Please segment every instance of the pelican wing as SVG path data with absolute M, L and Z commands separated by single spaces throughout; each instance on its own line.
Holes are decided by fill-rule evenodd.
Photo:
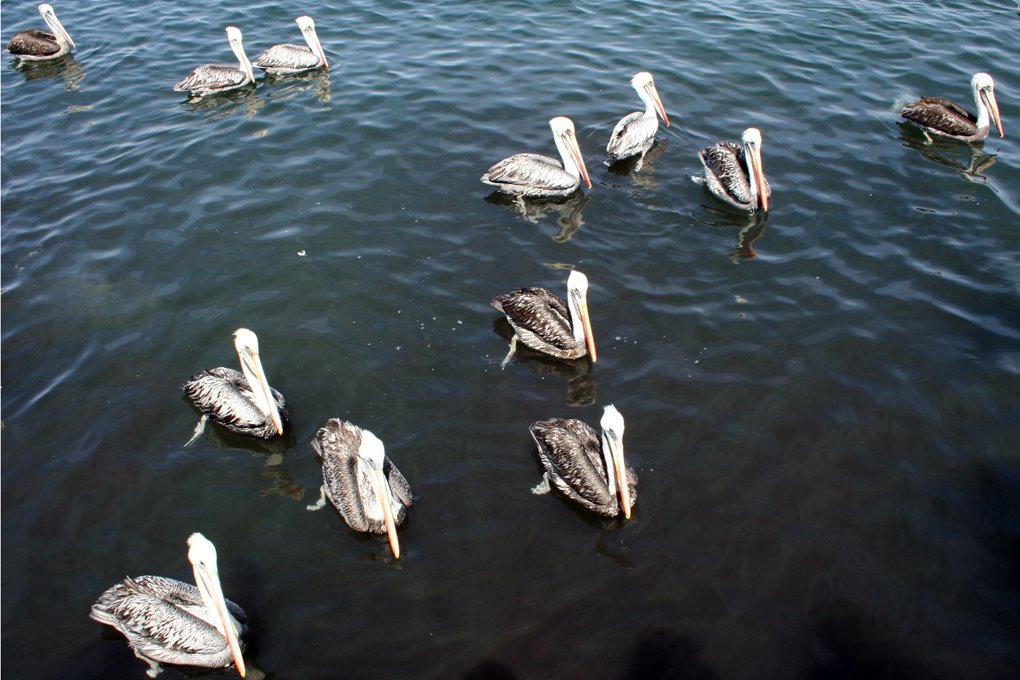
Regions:
M 491 167 L 481 178 L 482 182 L 499 187 L 506 192 L 527 195 L 535 195 L 560 193 L 564 194 L 572 192 L 578 187 L 580 180 L 564 170 L 563 166 L 558 160 L 538 154 L 528 153 L 519 153 L 502 160 Z
M 504 313 L 516 332 L 527 346 L 541 350 L 543 345 L 550 345 L 561 350 L 567 350 L 575 348 L 577 344 L 574 338 L 567 306 L 563 300 L 546 289 L 539 286 L 519 289 L 496 297 L 490 302 L 491 306 Z
M 950 100 L 939 97 L 921 97 L 919 100 L 901 110 L 900 115 L 936 133 L 962 137 L 971 136 L 977 133 L 977 117 Z
M 365 512 L 358 491 L 358 479 L 357 458 L 362 438 L 362 429 L 350 423 L 332 417 L 324 427 L 319 429 L 311 444 L 321 459 L 323 482 L 326 496 L 348 525 L 357 532 L 386 533 L 381 522 L 372 523 Z M 373 530 L 381 527 L 381 531 Z
M 55 55 L 61 51 L 61 46 L 53 33 L 38 29 L 28 29 L 14 35 L 7 45 L 7 51 L 17 56 L 27 56 L 42 57 Z
M 321 65 L 319 57 L 308 47 L 291 44 L 280 44 L 272 47 L 263 52 L 252 64 L 267 71 L 288 72 L 297 72 L 316 68 Z
M 698 153 L 705 170 L 705 179 L 710 191 L 724 201 L 740 209 L 753 209 L 754 205 L 751 193 L 750 179 L 747 174 L 744 148 L 739 144 L 727 141 L 722 141 L 712 146 L 704 148 Z M 771 188 L 766 178 L 763 189 L 767 196 L 771 196 Z
M 248 381 L 240 371 L 224 367 L 219 367 L 196 374 L 180 387 L 187 397 L 210 419 L 238 433 L 265 438 L 277 436 L 277 432 L 270 418 L 257 407 Z M 283 394 L 270 387 L 283 423 L 287 423 L 289 419 Z
M 653 144 L 658 128 L 658 119 L 654 117 L 645 117 L 643 112 L 633 112 L 620 120 L 614 129 L 606 150 L 612 159 L 617 160 L 626 158 L 646 152 Z
M 398 514 L 394 518 L 394 522 L 399 525 L 403 520 L 406 514 L 406 508 L 413 507 L 413 502 L 412 493 L 409 484 L 406 479 L 399 470 L 387 456 L 384 461 L 383 470 L 384 475 L 388 482 L 395 498 L 399 501 L 402 507 Z
M 243 86 L 249 82 L 247 74 L 236 66 L 217 64 L 207 64 L 198 67 L 184 79 L 176 84 L 173 89 L 177 91 L 188 91 L 194 93 L 208 93 L 233 89 Z
M 616 515 L 618 511 L 616 499 L 610 492 L 598 435 L 595 430 L 585 423 L 575 419 L 560 419 L 556 418 L 536 422 L 529 428 L 538 448 L 539 458 L 551 481 L 561 493 L 591 510 L 604 514 Z
M 177 580 L 155 576 L 141 576 L 133 579 L 128 578 L 105 591 L 91 608 L 90 618 L 113 627 L 124 635 L 132 648 L 145 657 L 164 662 L 207 667 L 230 666 L 233 662 L 227 640 L 212 623 L 214 615 L 206 610 L 197 587 Z M 242 624 L 248 620 L 241 606 L 226 599 L 228 611 Z

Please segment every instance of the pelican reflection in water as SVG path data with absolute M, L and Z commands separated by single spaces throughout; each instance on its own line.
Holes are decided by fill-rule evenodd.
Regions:
M 625 461 L 623 444 L 624 422 L 622 415 L 612 404 L 605 407 L 601 422 L 601 440 L 593 428 L 580 420 L 556 418 L 538 421 L 531 425 L 530 432 L 536 444 L 540 461 L 544 469 L 543 482 L 532 490 L 537 494 L 548 493 L 552 487 L 569 499 L 591 511 L 606 517 L 616 517 L 621 514 L 628 520 L 637 497 L 637 474 Z
M 239 674 L 244 678 L 246 670 L 239 637 L 245 633 L 247 617 L 242 607 L 224 598 L 219 578 L 215 545 L 200 533 L 193 533 L 188 540 L 188 558 L 193 566 L 195 585 L 164 577 L 147 575 L 127 578 L 105 591 L 91 608 L 90 618 L 114 628 L 124 636 L 136 656 L 149 664 L 148 675 L 154 679 L 162 670 L 161 663 L 212 668 L 221 668 L 235 665 Z
M 190 378 L 181 388 L 185 394 L 203 414 L 188 445 L 201 435 L 208 419 L 235 433 L 266 439 L 282 435 L 288 418 L 284 397 L 280 392 L 270 387 L 260 360 L 257 336 L 250 330 L 242 328 L 235 331 L 235 346 L 243 372 L 224 367 L 215 368 L 203 371 Z
M 348 422 L 333 417 L 318 431 L 311 444 L 321 459 L 323 480 L 319 501 L 306 509 L 313 511 L 323 508 L 327 499 L 333 505 L 350 528 L 363 533 L 386 534 L 395 560 L 400 558 L 400 547 L 396 528 L 404 521 L 407 511 L 414 504 L 408 482 L 386 455 L 383 443 L 372 433 Z

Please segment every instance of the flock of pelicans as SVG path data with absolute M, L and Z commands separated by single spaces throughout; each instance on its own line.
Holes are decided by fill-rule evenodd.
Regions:
M 196 585 L 154 576 L 128 578 L 105 591 L 91 609 L 91 618 L 123 632 L 135 654 L 149 664 L 149 676 L 156 677 L 161 662 L 204 667 L 225 667 L 234 664 L 242 677 L 246 674 L 240 639 L 247 619 L 241 607 L 224 598 L 218 577 L 216 548 L 197 532 L 187 540 Z M 624 418 L 613 405 L 605 407 L 599 433 L 581 420 L 548 418 L 529 427 L 545 474 L 535 493 L 546 493 L 554 486 L 565 497 L 602 516 L 629 518 L 636 499 L 637 474 L 624 460 Z M 383 443 L 372 433 L 335 417 L 319 430 L 312 444 L 322 462 L 323 481 L 319 502 L 308 510 L 321 509 L 328 500 L 354 531 L 386 534 L 395 560 L 401 555 L 397 531 L 413 501 L 408 481 L 386 455 Z M 187 381 L 181 389 L 203 414 L 190 442 L 201 435 L 208 420 L 239 434 L 266 439 L 281 436 L 289 421 L 284 396 L 270 386 L 260 360 L 256 334 L 242 327 L 233 336 L 242 371 L 221 367 L 203 371 Z M 567 301 L 541 287 L 522 288 L 493 298 L 491 305 L 505 315 L 514 331 L 504 367 L 516 351 L 517 343 L 559 359 L 598 358 L 587 306 L 587 277 L 576 269 L 567 277 Z M 560 160 L 532 153 L 515 154 L 493 165 L 480 180 L 514 197 L 564 197 L 591 183 L 570 118 L 558 117 L 549 120 Z M 225 30 L 239 65 L 202 65 L 173 87 L 201 97 L 253 85 L 253 66 L 281 75 L 329 67 L 312 19 L 304 15 L 296 20 L 308 46 L 276 44 L 251 63 L 243 49 L 241 31 L 231 26 Z M 723 141 L 699 151 L 706 187 L 721 200 L 743 211 L 768 211 L 771 190 L 762 170 L 762 135 L 756 127 L 746 129 L 740 144 Z M 987 137 L 993 119 L 1000 136 L 1004 136 L 991 76 L 979 72 L 971 80 L 977 116 L 945 98 L 923 97 L 900 112 L 928 133 L 976 143 Z M 630 80 L 646 108 L 624 117 L 615 127 L 606 149 L 611 162 L 644 155 L 654 144 L 659 118 L 668 126 L 669 120 L 650 73 L 641 71 Z M 38 9 L 50 31 L 32 29 L 15 34 L 6 48 L 21 61 L 58 59 L 76 46 L 49 4 L 41 4 Z

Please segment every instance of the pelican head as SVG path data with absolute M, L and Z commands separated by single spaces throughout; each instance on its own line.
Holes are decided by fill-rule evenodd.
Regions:
M 634 75 L 630 82 L 646 106 L 646 115 L 653 115 L 656 111 L 662 119 L 667 127 L 670 125 L 669 120 L 655 86 L 651 72 L 643 71 Z
M 597 359 L 596 348 L 589 316 L 587 300 L 588 279 L 583 273 L 575 269 L 571 271 L 567 279 L 568 299 L 568 306 L 570 311 L 572 328 L 575 340 L 579 345 L 582 341 L 586 343 L 589 355 L 594 364 Z
M 989 113 L 993 119 L 1001 137 L 1005 137 L 994 92 L 994 81 L 988 73 L 977 73 L 972 78 L 971 83 L 975 101 L 979 114 L 978 127 L 987 126 Z
M 308 16 L 301 16 L 296 18 L 296 22 L 303 35 L 306 42 L 313 53 L 319 57 L 322 68 L 328 70 L 328 63 L 325 54 L 317 36 L 313 19 Z
M 605 409 L 600 423 L 602 431 L 602 453 L 605 461 L 607 478 L 610 494 L 619 495 L 622 510 L 626 519 L 631 518 L 631 505 L 629 484 L 627 479 L 623 445 L 624 421 L 622 414 L 612 405 L 607 405 Z
M 77 47 L 74 42 L 66 31 L 57 17 L 53 8 L 51 5 L 45 3 L 38 5 L 38 10 L 44 21 L 59 41 L 62 40 L 73 48 Z
M 283 423 L 274 397 L 271 390 L 260 361 L 257 336 L 251 331 L 241 327 L 234 332 L 235 348 L 238 354 L 242 369 L 252 391 L 254 403 L 264 415 L 270 418 L 278 434 L 283 434 Z
M 762 210 L 768 211 L 768 194 L 766 190 L 761 155 L 761 150 L 763 142 L 760 130 L 752 127 L 745 130 L 742 136 L 742 141 L 744 148 L 745 158 L 752 197 L 755 203 L 760 204 Z
M 587 187 L 591 189 L 592 185 L 576 139 L 574 125 L 568 117 L 555 117 L 549 121 L 557 148 L 560 154 L 564 169 L 573 176 L 583 178 Z
M 231 48 L 239 62 L 239 67 L 246 75 L 249 82 L 254 80 L 254 76 L 252 64 L 244 51 L 241 30 L 233 26 L 229 26 L 225 28 L 228 39 L 228 42 Z
M 365 507 L 366 514 L 373 515 L 380 511 L 384 522 L 391 549 L 396 560 L 400 558 L 400 549 L 396 528 L 394 507 L 397 503 L 384 473 L 385 453 L 383 442 L 371 432 L 363 429 L 361 443 L 358 453 L 359 461 L 364 464 L 364 472 L 374 492 L 375 498 L 379 505 L 378 509 L 374 507 Z M 367 496 L 362 494 L 363 500 Z
M 196 532 L 189 537 L 188 542 L 189 549 L 188 558 L 193 567 L 195 581 L 207 610 L 212 616 L 212 623 L 228 643 L 235 665 L 242 678 L 246 672 L 238 636 L 240 625 L 227 609 L 218 574 L 217 555 L 215 545 L 201 534 Z

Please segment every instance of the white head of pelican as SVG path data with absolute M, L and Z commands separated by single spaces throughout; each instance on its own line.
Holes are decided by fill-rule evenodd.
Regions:
M 260 360 L 257 335 L 244 327 L 235 331 L 235 348 L 238 354 L 241 365 L 242 371 L 251 388 L 254 403 L 264 415 L 270 418 L 278 434 L 283 434 L 283 422 Z
M 623 416 L 614 405 L 609 405 L 604 408 L 604 413 L 600 422 L 601 430 L 602 454 L 605 462 L 608 488 L 611 494 L 619 496 L 621 508 L 627 520 L 631 517 L 631 503 L 629 486 L 626 482 L 626 465 L 624 456 L 623 437 L 625 427 Z
M 196 583 L 208 612 L 214 615 L 212 623 L 227 641 L 236 667 L 241 677 L 245 677 L 246 671 L 238 637 L 242 627 L 228 611 L 218 572 L 217 555 L 214 544 L 197 531 L 188 538 L 189 551 L 188 556 L 193 568 Z

